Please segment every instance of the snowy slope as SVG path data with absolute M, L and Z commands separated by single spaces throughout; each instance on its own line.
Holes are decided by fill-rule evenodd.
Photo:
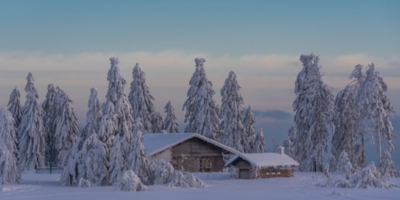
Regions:
M 147 192 L 127 192 L 115 191 L 113 187 L 102 187 L 86 188 L 66 187 L 62 186 L 57 182 L 59 175 L 24 173 L 20 185 L 0 185 L 0 200 L 20 199 L 41 200 L 62 200 L 66 199 L 83 200 L 91 199 L 102 200 L 111 199 L 115 200 L 126 199 L 177 200 L 181 200 L 185 199 L 192 200 L 216 199 L 220 200 L 249 199 L 294 199 L 298 200 L 329 199 L 399 199 L 400 194 L 400 190 L 390 189 L 354 189 L 332 188 L 326 188 L 315 186 L 316 183 L 321 183 L 326 181 L 325 177 L 320 173 L 296 173 L 294 178 L 279 178 L 248 180 L 239 180 L 231 178 L 228 173 L 199 173 L 195 175 L 201 178 L 208 186 L 204 189 L 191 189 L 171 188 L 164 186 L 149 186 Z M 400 179 L 394 179 L 399 185 Z

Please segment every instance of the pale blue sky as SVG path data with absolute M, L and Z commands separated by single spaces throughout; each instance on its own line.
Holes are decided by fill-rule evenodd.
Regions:
M 155 52 L 173 48 L 187 52 L 206 52 L 214 55 L 273 54 L 292 54 L 297 55 L 307 52 L 317 52 L 322 55 L 336 55 L 364 53 L 373 56 L 387 57 L 398 56 L 400 51 L 400 1 L 392 0 L 357 0 L 313 1 L 309 0 L 275 1 L 260 0 L 246 1 L 213 1 L 209 0 L 197 1 L 112 1 L 94 0 L 90 1 L 64 0 L 31 0 L 0 1 L 0 20 L 1 28 L 0 51 L 37 51 L 49 53 L 112 52 L 150 51 Z
M 0 5 L 0 95 L 0 107 L 6 106 L 10 92 L 16 86 L 20 89 L 23 103 L 25 94 L 23 90 L 28 72 L 32 72 L 35 78 L 41 102 L 46 94 L 47 84 L 52 83 L 59 86 L 67 92 L 74 102 L 75 109 L 81 124 L 85 122 L 86 106 L 91 87 L 97 87 L 104 98 L 107 86 L 106 76 L 109 65 L 108 57 L 115 56 L 120 57 L 120 67 L 124 77 L 130 84 L 132 69 L 137 61 L 146 73 L 150 91 L 155 98 L 156 111 L 163 112 L 164 105 L 171 99 L 177 113 L 178 121 L 182 128 L 183 118 L 182 105 L 185 99 L 189 81 L 194 69 L 194 57 L 203 57 L 207 60 L 205 66 L 208 77 L 213 83 L 216 94 L 214 98 L 219 104 L 220 100 L 219 91 L 230 70 L 235 71 L 238 76 L 246 106 L 250 104 L 254 110 L 281 110 L 293 115 L 291 106 L 294 99 L 293 88 L 296 75 L 301 70 L 300 55 L 313 52 L 320 56 L 326 83 L 334 89 L 335 94 L 348 83 L 347 77 L 357 63 L 365 65 L 374 62 L 378 71 L 382 73 L 389 86 L 388 94 L 398 114 L 400 111 L 400 0 L 329 0 L 321 1 L 313 0 L 272 1 L 262 0 L 231 1 L 192 0 L 162 1 L 42 0 L 1 0 Z M 257 125 L 263 128 L 269 142 L 271 138 L 281 141 L 290 125 L 291 118 L 282 119 L 260 117 Z M 400 154 L 395 155 L 400 159 Z

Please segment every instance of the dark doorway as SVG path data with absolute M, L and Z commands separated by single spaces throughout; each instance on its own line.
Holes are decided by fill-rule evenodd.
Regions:
M 248 169 L 239 169 L 239 179 L 250 179 L 250 170 Z

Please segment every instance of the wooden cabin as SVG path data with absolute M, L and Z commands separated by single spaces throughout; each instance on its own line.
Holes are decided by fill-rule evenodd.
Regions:
M 285 152 L 282 146 L 279 153 L 253 153 L 245 154 L 245 153 L 235 156 L 226 163 L 226 167 L 232 166 L 236 169 L 235 172 L 235 177 L 239 179 L 251 179 L 264 178 L 285 177 L 289 177 L 293 176 L 293 168 L 299 166 L 297 162 L 284 153 Z
M 241 153 L 240 152 L 227 146 L 201 135 L 193 133 L 183 133 L 161 134 L 148 133 L 144 135 L 144 144 L 147 156 L 152 160 L 164 159 L 166 161 L 170 162 L 176 170 L 177 169 L 192 172 L 220 172 L 224 167 L 224 157 L 232 157 Z

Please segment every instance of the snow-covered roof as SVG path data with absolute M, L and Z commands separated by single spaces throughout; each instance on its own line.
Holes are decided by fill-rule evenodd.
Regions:
M 257 167 L 266 167 L 287 166 L 298 166 L 299 164 L 293 159 L 287 155 L 286 154 L 274 153 L 250 153 L 246 154 L 244 153 L 235 156 L 228 161 L 225 166 L 229 166 L 230 165 L 238 159 L 241 158 L 246 161 L 250 163 L 252 166 Z
M 151 156 L 158 153 L 163 151 L 168 148 L 172 147 L 183 142 L 192 138 L 198 138 L 221 148 L 234 154 L 240 154 L 240 152 L 234 149 L 213 140 L 201 135 L 194 133 L 173 133 L 169 134 L 155 133 L 148 133 L 143 135 L 144 139 L 143 143 L 145 147 L 147 156 Z

